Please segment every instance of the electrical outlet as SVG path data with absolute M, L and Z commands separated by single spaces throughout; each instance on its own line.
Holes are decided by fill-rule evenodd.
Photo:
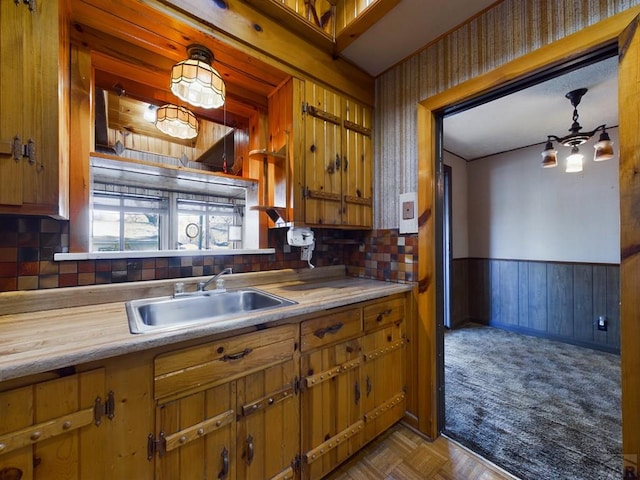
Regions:
M 603 316 L 599 316 L 597 322 L 597 326 L 598 330 L 603 331 L 607 331 L 608 327 L 608 320 L 606 316 L 602 315 Z

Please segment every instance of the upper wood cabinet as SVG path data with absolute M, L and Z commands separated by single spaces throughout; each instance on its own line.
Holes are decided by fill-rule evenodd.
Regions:
M 0 213 L 10 213 L 48 215 L 60 218 L 68 218 L 68 141 L 66 137 L 68 112 L 68 96 L 66 79 L 68 75 L 68 36 L 62 0 L 32 0 L 28 2 L 0 1 Z
M 277 225 L 279 214 L 284 222 L 293 222 L 297 225 L 343 228 L 372 228 L 373 164 L 372 137 L 373 112 L 370 108 L 316 83 L 293 78 L 285 84 L 269 99 L 268 146 L 266 150 L 279 155 L 256 154 L 262 161 L 263 205 Z
M 305 82 L 305 102 L 303 106 L 305 131 L 304 154 L 302 159 L 305 170 L 305 180 L 303 188 L 303 197 L 305 201 L 305 223 L 313 225 L 361 227 L 368 228 L 372 227 L 372 110 L 313 82 Z

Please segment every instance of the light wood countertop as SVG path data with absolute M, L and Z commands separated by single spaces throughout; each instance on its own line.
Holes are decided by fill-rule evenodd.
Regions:
M 240 316 L 230 321 L 186 327 L 169 332 L 136 334 L 130 333 L 124 301 L 138 298 L 169 295 L 177 281 L 185 281 L 188 291 L 200 278 L 181 279 L 88 287 L 79 287 L 29 292 L 7 292 L 0 294 L 0 381 L 94 361 L 174 343 L 250 329 L 260 325 L 286 322 L 302 315 L 395 294 L 410 291 L 413 285 L 392 283 L 345 276 L 345 267 L 325 267 L 312 270 L 289 270 L 229 275 L 225 276 L 227 289 L 251 286 L 299 302 L 295 305 Z

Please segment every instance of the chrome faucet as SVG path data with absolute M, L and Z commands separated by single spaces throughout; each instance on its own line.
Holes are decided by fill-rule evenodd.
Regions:
M 232 268 L 226 268 L 220 272 L 212 277 L 206 282 L 199 282 L 197 286 L 198 292 L 204 292 L 207 287 L 212 283 L 215 282 L 216 287 L 215 290 L 218 291 L 224 291 L 224 279 L 220 278 L 223 274 L 233 274 Z

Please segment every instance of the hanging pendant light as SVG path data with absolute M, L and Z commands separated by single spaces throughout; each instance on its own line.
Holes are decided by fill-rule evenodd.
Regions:
M 602 161 L 611 159 L 614 156 L 613 143 L 605 129 L 604 129 L 599 138 L 599 140 L 594 146 L 595 150 L 594 155 L 594 161 Z
M 156 112 L 156 119 L 155 126 L 162 132 L 171 136 L 183 139 L 190 139 L 196 137 L 198 133 L 198 121 L 194 114 L 184 107 L 170 104 L 166 104 L 158 108 Z
M 174 65 L 171 74 L 171 90 L 178 98 L 194 106 L 204 108 L 219 108 L 225 103 L 226 89 L 222 76 L 212 66 L 214 58 L 213 53 L 206 47 L 199 45 L 190 45 L 187 49 L 189 58 Z
M 566 166 L 565 171 L 567 173 L 575 173 L 583 171 L 583 155 L 579 153 L 579 150 L 577 146 L 573 146 L 570 154 L 567 158 Z
M 593 131 L 581 132 L 582 127 L 578 122 L 579 117 L 577 107 L 588 89 L 582 88 L 568 92 L 565 97 L 570 100 L 571 104 L 574 108 L 572 120 L 574 120 L 569 130 L 569 134 L 563 137 L 553 135 L 549 135 L 542 155 L 543 159 L 542 164 L 543 169 L 557 166 L 557 151 L 554 149 L 552 141 L 556 141 L 561 144 L 567 147 L 571 147 L 571 153 L 567 158 L 567 162 L 565 171 L 569 173 L 577 172 L 581 172 L 583 168 L 583 155 L 579 153 L 578 146 L 583 144 L 593 137 L 598 131 L 602 131 L 599 140 L 595 146 L 594 161 L 601 161 L 610 159 L 614 157 L 613 143 L 606 131 L 606 124 L 596 127 Z
M 542 153 L 543 160 L 542 165 L 543 168 L 551 168 L 557 166 L 557 150 L 555 150 L 551 141 L 549 140 L 546 144 L 545 149 Z

